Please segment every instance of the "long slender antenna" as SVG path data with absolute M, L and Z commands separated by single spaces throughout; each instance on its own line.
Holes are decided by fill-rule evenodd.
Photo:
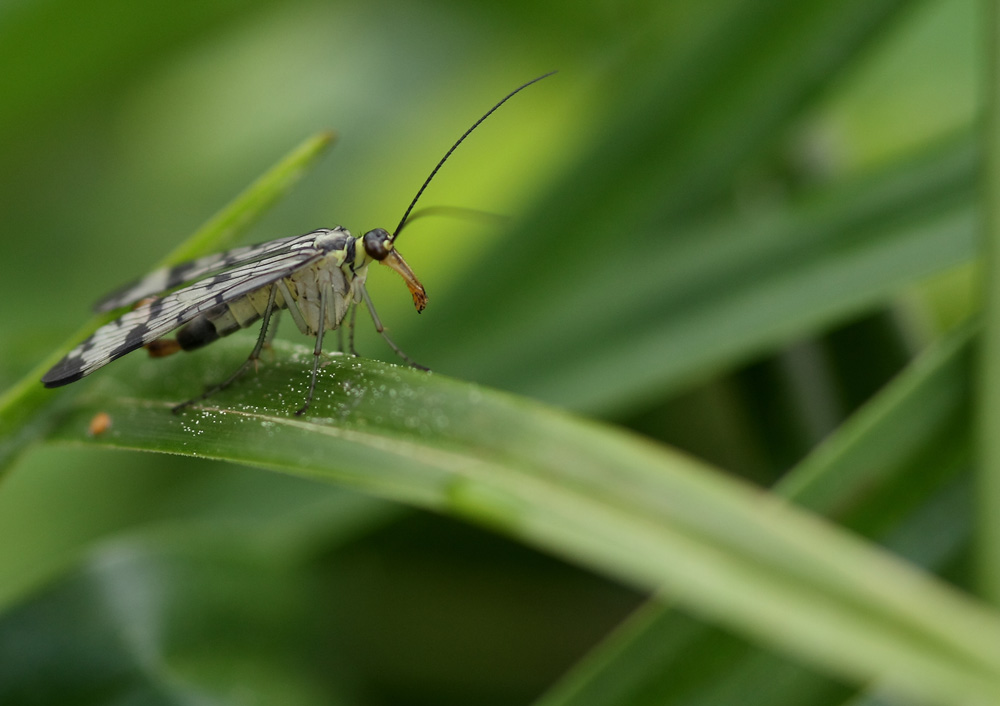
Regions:
M 525 88 L 557 72 L 551 71 L 527 82 L 514 90 L 496 104 L 473 124 L 452 146 L 437 164 L 426 179 L 407 208 L 401 220 L 393 232 L 391 239 L 393 242 L 406 223 L 413 208 L 441 167 L 462 142 L 487 118 L 509 99 Z

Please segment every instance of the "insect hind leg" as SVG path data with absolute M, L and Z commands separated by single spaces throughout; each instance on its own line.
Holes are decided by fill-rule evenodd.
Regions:
M 277 287 L 272 287 L 262 319 L 262 326 L 256 343 L 249 357 L 233 374 L 220 383 L 208 388 L 200 395 L 174 406 L 171 411 L 176 414 L 192 404 L 199 402 L 226 388 L 246 372 L 251 365 L 255 366 L 265 345 L 269 344 L 273 337 L 277 327 L 276 324 L 272 330 L 269 325 L 274 314 L 275 325 L 278 318 L 276 314 L 280 313 L 276 307 L 276 301 Z

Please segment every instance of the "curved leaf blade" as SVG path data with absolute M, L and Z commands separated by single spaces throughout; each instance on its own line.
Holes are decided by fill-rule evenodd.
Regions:
M 312 418 L 293 417 L 307 383 L 312 352 L 280 345 L 277 361 L 214 400 L 228 406 L 204 405 L 178 417 L 168 412 L 178 390 L 223 373 L 229 345 L 221 345 L 197 366 L 190 360 L 132 363 L 142 368 L 129 382 L 108 377 L 71 408 L 54 434 L 60 440 L 219 458 L 341 484 L 376 495 L 491 525 L 518 539 L 647 589 L 664 591 L 694 611 L 863 682 L 872 680 L 948 700 L 1000 698 L 1000 616 L 953 590 L 770 495 L 741 484 L 692 459 L 610 428 L 521 399 L 436 375 L 362 359 L 336 357 L 324 368 Z M 96 411 L 111 415 L 111 429 L 90 439 L 84 430 Z

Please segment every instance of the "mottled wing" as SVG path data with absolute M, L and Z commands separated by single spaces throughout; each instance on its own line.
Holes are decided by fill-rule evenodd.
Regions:
M 211 274 L 249 263 L 259 261 L 272 255 L 287 251 L 299 241 L 312 242 L 316 234 L 310 234 L 287 237 L 263 243 L 236 248 L 156 270 L 108 295 L 94 305 L 94 311 L 104 312 L 131 305 L 147 297 L 154 296 L 189 282 L 201 279 Z
M 270 254 L 207 278 L 159 298 L 152 298 L 101 328 L 69 353 L 42 377 L 45 387 L 56 387 L 74 382 L 122 356 L 150 342 L 158 339 L 216 305 L 231 301 L 288 276 L 299 269 L 322 257 L 324 253 L 313 245 L 314 237 L 299 236 Z

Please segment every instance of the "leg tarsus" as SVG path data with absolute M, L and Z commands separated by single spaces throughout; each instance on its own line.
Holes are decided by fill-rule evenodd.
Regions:
M 249 368 L 251 364 L 256 368 L 258 359 L 253 353 L 232 375 L 220 383 L 208 388 L 200 395 L 174 406 L 172 410 L 175 414 L 194 403 L 199 402 L 226 388 L 242 375 Z

